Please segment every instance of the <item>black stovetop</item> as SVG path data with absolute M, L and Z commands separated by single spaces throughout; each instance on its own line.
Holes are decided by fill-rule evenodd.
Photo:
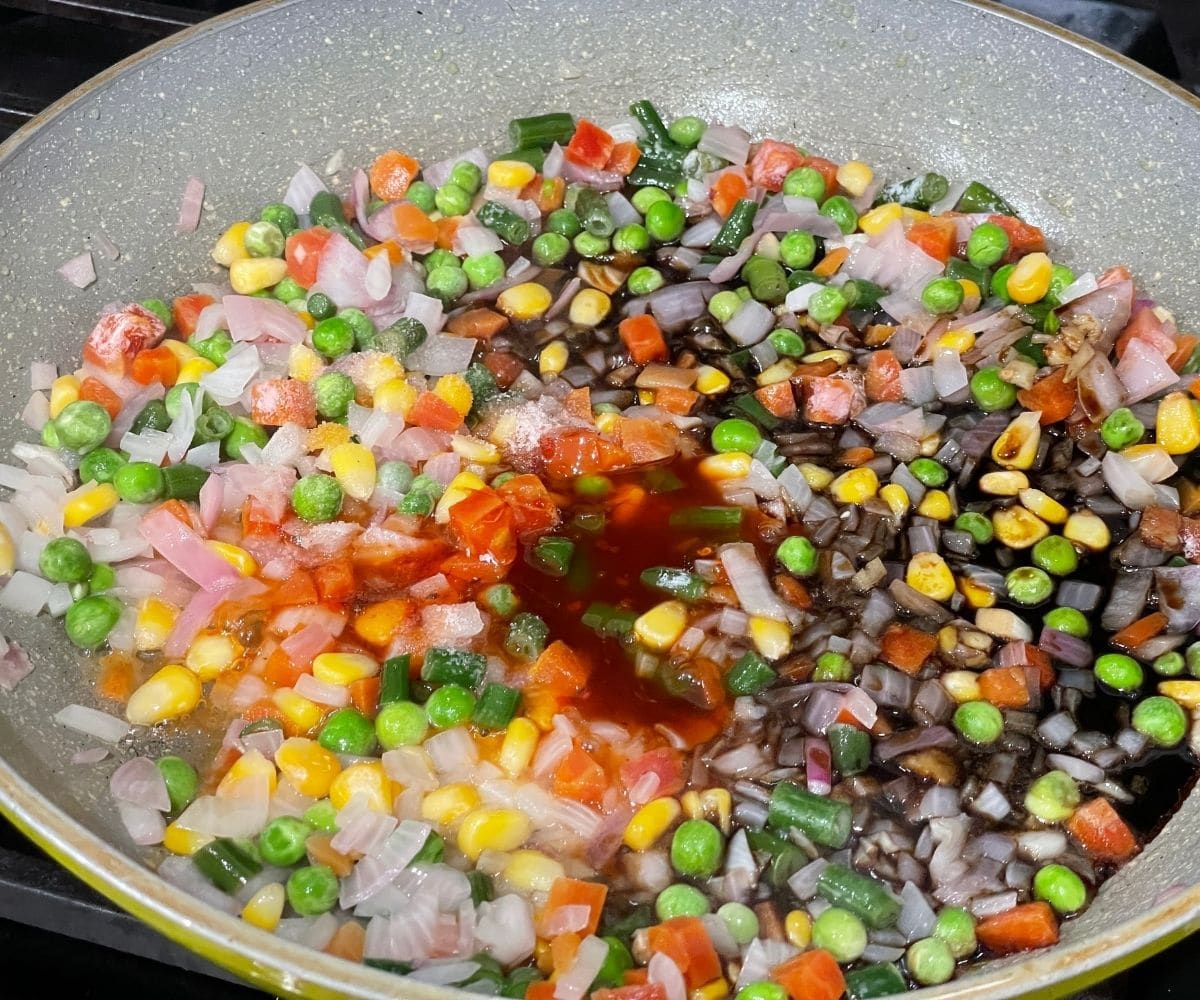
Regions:
M 84 1000 L 131 995 L 150 989 L 175 1000 L 249 1000 L 263 996 L 123 914 L 41 854 L 12 827 L 0 820 L 0 955 L 4 959 L 2 996 L 16 1000 L 48 994 Z M 219 0 L 0 0 L 0 141 L 65 92 L 115 62 L 173 31 L 241 4 Z M 1010 0 L 1008 5 L 1041 16 L 1099 41 L 1200 93 L 1200 0 Z M 1185 942 L 1088 992 L 1088 1000 L 1152 1000 L 1197 996 L 1193 942 Z

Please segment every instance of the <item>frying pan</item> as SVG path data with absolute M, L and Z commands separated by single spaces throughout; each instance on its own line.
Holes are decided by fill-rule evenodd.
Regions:
M 98 310 L 107 302 L 163 295 L 216 274 L 207 251 L 223 227 L 280 194 L 300 160 L 322 168 L 338 150 L 354 165 L 393 145 L 430 159 L 500 138 L 509 117 L 560 108 L 605 120 L 636 98 L 800 143 L 834 157 L 867 159 L 895 178 L 920 167 L 991 184 L 1048 233 L 1059 260 L 1092 268 L 1124 261 L 1188 329 L 1200 321 L 1196 216 L 1200 186 L 1200 101 L 1117 55 L 1023 15 L 954 0 L 764 0 L 646 5 L 635 0 L 392 2 L 388 0 L 293 0 L 255 5 L 184 32 L 86 83 L 0 147 L 0 299 L 4 339 L 0 365 L 0 445 L 29 436 L 16 419 L 28 392 L 28 364 L 46 358 L 71 369 Z M 72 701 L 95 705 L 91 671 L 64 639 L 58 622 L 0 619 L 0 629 L 30 650 L 37 669 L 11 694 L 0 693 L 0 811 L 83 880 L 170 937 L 266 988 L 290 995 L 449 998 L 454 992 L 403 981 L 290 944 L 188 898 L 152 873 L 153 854 L 130 844 L 107 797 L 107 779 L 116 761 L 85 769 L 68 763 L 85 741 L 50 722 L 55 712 Z M 1200 926 L 1200 797 L 1192 794 L 1146 851 L 1109 883 L 1053 950 L 991 964 L 920 997 L 1057 996 L 1127 967 Z M 85 292 L 69 288 L 54 271 L 101 228 L 122 248 L 119 261 L 98 260 L 99 280 Z M 195 173 L 209 184 L 204 221 L 194 235 L 176 237 L 173 226 L 184 181 Z M 163 752 L 163 737 L 150 733 L 135 744 L 144 753 Z M 185 728 L 171 737 L 203 752 L 204 737 Z

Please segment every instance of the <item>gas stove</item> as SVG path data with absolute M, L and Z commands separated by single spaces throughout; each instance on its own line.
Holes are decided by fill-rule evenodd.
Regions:
M 0 955 L 4 956 L 5 996 L 17 1000 L 51 991 L 78 1000 L 126 995 L 139 988 L 185 1000 L 248 1000 L 265 995 L 172 943 L 113 906 L 54 863 L 0 819 Z M 76 85 L 154 41 L 206 18 L 241 5 L 225 0 L 0 0 L 0 141 Z M 1093 38 L 1200 94 L 1200 11 L 1195 0 L 1012 0 L 1007 4 Z M 1191 942 L 1185 942 L 1081 995 L 1075 1000 L 1153 1000 L 1196 996 Z

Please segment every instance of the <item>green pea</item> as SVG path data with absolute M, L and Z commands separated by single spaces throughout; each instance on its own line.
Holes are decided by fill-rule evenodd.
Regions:
M 265 429 L 249 419 L 239 417 L 234 420 L 233 427 L 222 443 L 222 449 L 226 457 L 235 461 L 242 461 L 242 447 L 248 444 L 252 444 L 259 448 L 265 447 L 268 440 L 268 435 Z
M 450 173 L 449 180 L 470 195 L 474 195 L 479 189 L 482 183 L 483 176 L 480 167 L 471 161 L 464 160 L 456 163 Z
M 546 221 L 546 231 L 556 233 L 570 239 L 578 235 L 583 229 L 581 221 L 575 212 L 565 208 L 560 208 L 551 212 Z
M 821 289 L 812 295 L 808 304 L 808 314 L 816 322 L 823 325 L 830 324 L 836 321 L 847 308 L 847 301 L 841 290 L 835 287 L 829 286 Z
M 326 797 L 317 801 L 305 811 L 302 817 L 304 821 L 317 830 L 330 834 L 338 832 L 337 817 L 337 811 Z
M 424 739 L 429 729 L 429 720 L 423 707 L 411 701 L 397 701 L 382 705 L 375 719 L 375 733 L 381 747 L 386 751 L 401 746 L 419 745 Z
M 292 508 L 301 519 L 312 523 L 328 522 L 336 518 L 341 509 L 344 497 L 343 489 L 336 479 L 331 476 L 319 473 L 315 473 L 304 477 L 297 481 L 292 492 Z
M 944 277 L 938 277 L 927 283 L 921 294 L 921 304 L 930 312 L 937 314 L 946 314 L 955 312 L 962 304 L 964 297 L 964 292 L 962 286 L 952 278 Z
M 440 266 L 428 272 L 426 279 L 426 292 L 444 303 L 453 302 L 467 292 L 469 284 L 468 275 L 459 267 Z
M 649 248 L 650 238 L 646 227 L 638 223 L 630 223 L 617 230 L 612 236 L 612 246 L 615 252 L 621 253 L 638 254 Z
M 422 180 L 418 180 L 411 183 L 405 193 L 405 199 L 415 205 L 428 215 L 436 209 L 436 193 L 433 186 Z
M 669 886 L 660 892 L 655 902 L 655 911 L 660 920 L 689 916 L 694 917 L 702 916 L 710 911 L 710 904 L 707 896 L 697 888 L 683 883 L 677 883 Z
M 805 166 L 796 168 L 789 172 L 784 179 L 782 189 L 784 195 L 808 198 L 814 201 L 821 202 L 824 198 L 826 189 L 825 180 L 822 174 L 814 168 Z
M 102 564 L 94 564 L 92 573 L 87 583 L 88 593 L 97 594 L 112 589 L 116 582 L 116 574 L 110 565 Z
M 288 276 L 276 284 L 272 292 L 273 296 L 279 301 L 288 304 L 304 298 L 307 293 L 303 286 Z
M 1018 604 L 1031 607 L 1040 604 L 1051 597 L 1054 589 L 1053 581 L 1045 571 L 1037 567 L 1029 566 L 1022 566 L 1013 569 L 1006 575 L 1005 583 L 1009 599 Z
M 101 645 L 115 626 L 122 612 L 122 605 L 114 597 L 93 595 L 81 598 L 73 603 L 67 610 L 64 621 L 65 631 L 69 639 L 77 646 L 83 649 L 93 649 Z
M 218 366 L 224 364 L 233 345 L 232 336 L 225 330 L 216 330 L 208 337 L 198 341 L 193 337 L 189 339 L 189 345 L 201 356 Z
M 43 548 L 39 558 L 39 570 L 46 579 L 58 583 L 80 583 L 89 579 L 93 566 L 93 561 L 85 546 L 76 539 L 64 536 L 52 540 Z
M 317 413 L 326 420 L 336 420 L 347 415 L 349 404 L 355 399 L 355 386 L 350 377 L 341 372 L 324 372 L 314 382 L 314 391 Z
M 402 461 L 388 461 L 380 464 L 377 468 L 377 484 L 382 488 L 398 494 L 404 494 L 410 489 L 414 476 L 412 468 L 406 463 Z
M 970 380 L 970 391 L 978 408 L 988 413 L 1007 409 L 1015 405 L 1017 398 L 1017 391 L 1015 387 L 1002 379 L 999 367 L 989 366 L 977 370 Z
M 81 452 L 86 451 L 101 444 L 111 431 L 112 423 L 107 411 L 97 403 L 85 400 L 78 400 L 67 405 L 59 414 L 54 422 L 62 447 Z
M 471 195 L 460 186 L 452 182 L 447 182 L 437 189 L 435 196 L 435 206 L 444 216 L 460 216 L 465 214 L 470 210 L 471 200 Z
M 457 684 L 446 684 L 436 690 L 430 695 L 425 704 L 425 710 L 431 724 L 440 729 L 450 728 L 468 720 L 476 704 L 476 697 L 469 689 Z
M 713 449 L 718 452 L 738 452 L 753 453 L 762 442 L 762 437 L 757 427 L 747 420 L 739 418 L 729 418 L 719 422 L 712 430 L 711 441 Z
M 945 466 L 931 458 L 917 458 L 909 463 L 908 468 L 914 477 L 928 487 L 937 488 L 945 485 L 949 478 L 949 473 Z
M 1106 417 L 1101 426 L 1101 435 L 1104 445 L 1115 452 L 1139 443 L 1147 430 L 1144 425 L 1129 408 L 1122 407 L 1113 411 Z
M 953 717 L 955 728 L 970 742 L 979 746 L 989 745 L 997 741 L 1003 733 L 1003 717 L 996 707 L 985 701 L 973 701 L 964 703 L 957 708 Z
M 48 421 L 43 427 L 41 433 L 41 442 L 46 447 L 57 449 L 62 448 L 62 443 L 57 429 L 52 421 Z
M 729 322 L 741 307 L 744 302 L 737 292 L 730 290 L 723 290 L 713 295 L 708 304 L 708 312 L 719 322 L 723 324 Z
M 447 266 L 461 269 L 462 263 L 460 257 L 450 251 L 438 248 L 433 250 L 423 258 L 423 263 L 428 273 L 438 267 Z
M 1086 616 L 1076 608 L 1060 607 L 1050 611 L 1044 616 L 1043 621 L 1046 627 L 1060 631 L 1078 638 L 1087 638 L 1090 633 L 1090 625 Z
M 808 538 L 796 535 L 786 538 L 776 550 L 776 558 L 790 574 L 801 577 L 812 576 L 818 569 L 818 554 L 816 548 Z
M 938 937 L 928 937 L 915 942 L 908 947 L 905 958 L 907 967 L 914 980 L 921 986 L 939 985 L 948 981 L 954 976 L 956 961 L 948 945 Z
M 830 218 L 836 223 L 843 234 L 848 235 L 854 232 L 858 224 L 858 214 L 849 199 L 842 195 L 836 195 L 827 199 L 821 206 L 819 214 Z
M 336 316 L 337 308 L 333 301 L 323 293 L 317 292 L 308 296 L 306 304 L 306 311 L 316 320 L 320 321 Z
M 977 949 L 977 941 L 975 932 L 976 920 L 967 910 L 957 907 L 943 907 L 938 913 L 933 932 L 933 936 L 943 941 L 957 960 L 973 955 Z
M 1006 303 L 1010 303 L 1013 301 L 1007 290 L 1008 280 L 1015 268 L 1015 264 L 1007 264 L 997 269 L 993 275 L 990 288 L 991 294 Z
M 541 267 L 552 267 L 564 260 L 572 248 L 567 237 L 557 232 L 548 231 L 540 234 L 533 241 L 531 248 L 533 259 Z
M 162 469 L 158 465 L 148 462 L 132 462 L 121 466 L 114 475 L 113 484 L 120 498 L 128 502 L 142 504 L 155 502 L 163 495 L 165 481 Z
M 1065 915 L 1077 912 L 1086 904 L 1087 891 L 1083 882 L 1075 872 L 1061 864 L 1052 864 L 1043 867 L 1036 873 L 1033 883 L 1034 898 L 1047 902 L 1059 913 Z
M 629 293 L 635 296 L 641 296 L 650 294 L 665 285 L 665 278 L 658 270 L 649 266 L 640 266 L 630 273 L 626 283 Z
M 698 144 L 706 128 L 705 122 L 700 118 L 693 116 L 684 116 L 673 120 L 668 129 L 668 135 L 673 141 L 686 148 L 693 148 Z
M 1184 655 L 1175 650 L 1161 654 L 1151 664 L 1153 670 L 1161 676 L 1171 677 L 1180 675 L 1185 672 L 1186 664 Z
M 813 682 L 833 682 L 842 683 L 850 681 L 853 676 L 853 667 L 851 662 L 845 654 L 835 651 L 826 651 L 819 656 L 815 665 L 812 675 Z
M 602 499 L 612 491 L 613 483 L 608 477 L 600 474 L 588 474 L 577 477 L 574 482 L 574 490 L 579 496 L 589 499 Z
M 852 912 L 837 906 L 832 906 L 825 910 L 812 922 L 812 946 L 828 951 L 838 963 L 845 964 L 855 961 L 862 956 L 867 944 L 867 930 L 862 920 Z
M 462 264 L 462 270 L 469 282 L 472 289 L 479 289 L 487 287 L 502 279 L 505 273 L 505 266 L 503 260 L 498 253 L 491 253 L 472 255 L 466 257 Z
M 1036 818 L 1045 823 L 1058 823 L 1063 822 L 1070 817 L 1081 801 L 1081 796 L 1076 782 L 1064 771 L 1052 770 L 1036 779 L 1029 787 L 1024 800 L 1025 809 Z
M 252 224 L 246 231 L 243 238 L 243 243 L 247 252 L 254 258 L 278 258 L 283 256 L 285 243 L 285 236 L 279 227 L 270 221 L 260 221 Z
M 1057 304 L 1063 291 L 1076 280 L 1076 276 L 1072 269 L 1062 264 L 1053 264 L 1051 278 L 1045 300 L 1053 304 Z
M 1078 554 L 1073 544 L 1062 536 L 1052 535 L 1038 541 L 1032 549 L 1031 557 L 1034 564 L 1052 575 L 1062 577 L 1071 575 L 1078 567 Z
M 173 316 L 171 308 L 163 299 L 152 298 L 141 301 L 140 306 L 155 315 L 164 325 L 168 329 L 172 327 L 173 323 Z
M 366 756 L 374 753 L 377 743 L 374 723 L 356 709 L 347 707 L 335 711 L 326 718 L 318 735 L 318 743 L 330 752 L 360 756 Z
M 170 805 L 170 814 L 178 814 L 192 802 L 199 789 L 199 776 L 196 770 L 189 762 L 178 756 L 169 755 L 158 759 L 155 763 L 166 784 Z
M 743 903 L 733 901 L 723 904 L 717 911 L 717 915 L 722 919 L 734 940 L 739 946 L 744 947 L 748 945 L 759 935 L 759 921 L 754 911 Z
M 720 864 L 724 849 L 724 840 L 720 831 L 716 826 L 706 820 L 692 819 L 684 822 L 675 831 L 671 845 L 670 854 L 672 865 L 679 874 L 692 877 L 706 878 L 714 875 Z
M 299 227 L 299 222 L 297 214 L 290 206 L 280 203 L 272 203 L 265 206 L 260 213 L 260 219 L 275 226 L 285 237 L 296 231 Z
M 1200 642 L 1196 642 L 1188 646 L 1185 652 L 1185 663 L 1187 671 L 1192 677 L 1200 677 Z
M 1094 670 L 1096 677 L 1103 683 L 1117 691 L 1126 694 L 1136 692 L 1142 685 L 1145 676 L 1141 665 L 1131 657 L 1117 653 L 1110 653 L 1099 656 L 1095 661 Z
M 605 255 L 610 250 L 610 240 L 606 237 L 597 236 L 584 230 L 575 236 L 572 244 L 576 252 L 586 258 L 595 258 Z
M 645 229 L 651 239 L 663 243 L 674 241 L 682 234 L 686 224 L 686 216 L 682 207 L 674 201 L 660 200 L 651 205 L 645 216 Z
M 808 352 L 802 337 L 793 331 L 781 328 L 773 331 L 769 334 L 767 339 L 773 349 L 782 357 L 794 358 L 802 356 Z
M 360 309 L 349 307 L 338 310 L 337 316 L 349 325 L 352 331 L 354 338 L 355 349 L 362 351 L 376 349 L 376 339 L 377 329 L 373 321 Z
M 968 532 L 977 545 L 983 545 L 988 543 L 992 540 L 994 532 L 991 520 L 984 514 L 973 511 L 968 511 L 958 515 L 953 526 L 958 530 Z
M 81 482 L 111 483 L 116 471 L 125 463 L 126 457 L 123 453 L 107 447 L 99 447 L 90 451 L 81 459 L 79 473 Z
M 1186 735 L 1188 724 L 1188 717 L 1182 708 L 1174 701 L 1166 697 L 1157 695 L 1146 698 L 1135 707 L 1132 717 L 1132 727 L 1159 747 L 1168 748 L 1178 745 Z
M 788 233 L 780 240 L 779 247 L 780 261 L 790 269 L 801 269 L 808 268 L 815 258 L 817 249 L 815 238 L 808 232 L 801 230 L 795 230 Z
M 337 902 L 339 891 L 339 881 L 332 869 L 324 865 L 312 865 L 296 869 L 289 877 L 285 887 L 288 901 L 299 916 L 318 916 L 330 910 Z
M 334 316 L 318 321 L 311 334 L 313 347 L 327 358 L 336 359 L 350 352 L 354 345 L 354 332 L 346 320 Z
M 974 266 L 984 268 L 991 267 L 1000 261 L 1008 250 L 1009 240 L 1006 231 L 1000 226 L 991 222 L 984 222 L 975 227 L 967 240 L 967 259 Z
M 184 397 L 188 398 L 195 411 L 197 402 L 202 396 L 201 389 L 198 383 L 178 383 L 168 389 L 162 402 L 166 415 L 172 420 L 177 419 L 182 411 Z M 210 401 L 204 401 L 201 405 L 202 409 L 210 405 Z M 155 427 L 154 429 L 166 429 L 166 427 Z M 148 409 L 150 404 L 146 404 Z
M 647 186 L 639 189 L 632 195 L 631 200 L 635 208 L 644 217 L 652 205 L 660 201 L 669 201 L 672 197 L 664 190 L 657 187 Z
M 299 862 L 306 854 L 305 846 L 307 839 L 313 832 L 313 828 L 301 819 L 290 816 L 279 816 L 269 822 L 259 835 L 258 844 L 259 852 L 266 863 L 281 867 L 289 867 Z

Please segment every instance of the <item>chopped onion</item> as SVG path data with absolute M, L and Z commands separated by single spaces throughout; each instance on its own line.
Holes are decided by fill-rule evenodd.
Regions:
M 85 251 L 63 263 L 58 269 L 58 273 L 70 284 L 77 289 L 86 288 L 96 280 L 96 273 L 93 258 L 90 252 Z
M 744 611 L 751 615 L 757 615 L 777 621 L 789 621 L 789 609 L 775 593 L 751 543 L 733 543 L 722 546 L 719 554 L 723 567 Z
M 187 180 L 182 196 L 176 228 L 176 234 L 182 234 L 194 232 L 197 228 L 200 221 L 205 191 L 205 184 L 203 180 L 193 176 Z M 307 211 L 307 204 L 303 210 Z
M 115 799 L 146 809 L 165 813 L 170 811 L 171 805 L 166 783 L 161 772 L 152 759 L 145 757 L 134 757 L 116 769 L 110 779 L 110 792 Z
M 0 636 L 0 643 L 6 647 L 0 658 L 0 689 L 9 692 L 13 691 L 20 682 L 32 672 L 34 668 L 32 662 L 22 647 L 12 640 L 5 640 Z
M 1176 384 L 1179 378 L 1166 359 L 1156 348 L 1139 339 L 1132 339 L 1128 343 L 1114 371 L 1125 389 L 1127 404 L 1136 403 L 1152 397 Z
M 688 995 L 687 988 L 683 975 L 676 962 L 663 952 L 657 952 L 651 955 L 647 968 L 647 983 L 662 985 L 666 995 L 666 1000 L 687 1000 Z M 577 994 L 566 997 L 561 996 L 556 988 L 554 1000 L 576 1000 Z
M 293 690 L 299 695 L 317 704 L 341 708 L 347 706 L 350 702 L 350 696 L 349 689 L 343 686 L 328 684 L 318 680 L 310 674 L 303 673 L 297 678 Z
M 299 168 L 293 176 L 283 197 L 282 202 L 291 208 L 299 215 L 307 215 L 313 198 L 316 194 L 328 191 L 327 187 L 321 179 L 311 168 L 304 164 L 299 164 Z
M 709 125 L 704 131 L 696 148 L 702 153 L 708 153 L 727 161 L 735 166 L 745 165 L 749 157 L 750 143 L 750 134 L 740 127 L 721 125 Z
M 754 345 L 763 340 L 775 325 L 775 317 L 771 310 L 759 302 L 751 300 L 743 303 L 730 320 L 724 324 L 726 333 L 738 344 L 742 346 Z
M 54 714 L 53 721 L 57 724 L 103 741 L 116 744 L 130 732 L 130 725 L 126 721 L 92 708 L 72 703 Z
M 239 295 L 224 295 L 221 301 L 225 312 L 229 332 L 233 341 L 249 341 L 272 340 L 284 343 L 302 343 L 308 331 L 298 315 L 290 310 L 282 303 L 271 299 Z
M 905 882 L 899 895 L 903 905 L 896 923 L 896 928 L 904 937 L 906 941 L 911 942 L 930 935 L 936 922 L 936 915 L 922 891 L 911 882 Z

